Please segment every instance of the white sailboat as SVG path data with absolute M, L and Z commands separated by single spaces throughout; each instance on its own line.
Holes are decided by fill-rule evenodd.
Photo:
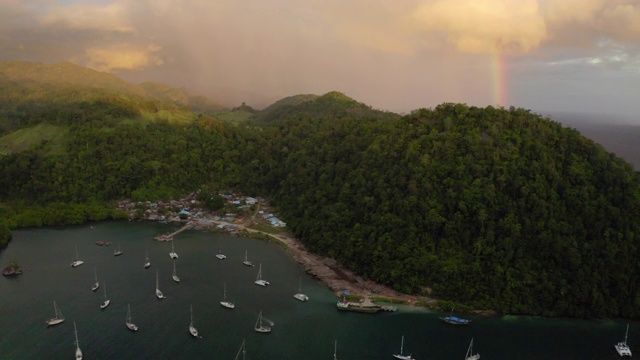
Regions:
M 246 356 L 245 344 L 245 340 L 244 338 L 241 346 L 234 360 L 240 360 L 240 355 L 242 352 L 242 360 L 244 360 Z
M 122 255 L 123 253 L 120 249 L 119 245 L 119 241 L 116 245 L 115 249 L 114 247 L 114 251 L 113 255 L 116 256 Z
M 155 293 L 158 299 L 164 299 L 165 297 L 161 291 L 159 289 L 159 282 L 158 269 L 156 272 L 156 288 Z
M 174 241 L 172 237 L 171 241 L 172 247 L 171 251 L 169 255 L 170 255 L 171 259 L 178 259 L 178 254 L 175 252 L 174 247 Z
M 473 338 L 472 338 L 466 355 L 465 358 L 465 360 L 476 360 L 480 359 L 480 354 L 473 354 Z
M 632 353 L 629 346 L 627 345 L 627 341 L 629 325 L 628 323 L 625 335 L 625 340 L 622 342 L 620 342 L 615 345 L 614 346 L 616 350 L 621 357 L 626 356 L 632 357 Z
M 393 354 L 393 357 L 398 359 L 405 360 L 414 360 L 416 359 L 412 358 L 411 354 L 409 355 L 403 355 L 403 346 L 404 336 L 402 336 L 401 342 L 401 346 L 400 353 L 398 354 Z
M 247 250 L 245 250 L 245 260 L 243 262 L 244 265 L 252 267 L 255 266 L 251 263 L 253 262 L 248 261 L 247 254 Z
M 173 261 L 173 273 L 172 278 L 176 283 L 180 283 L 180 279 L 177 275 L 176 270 L 176 263 L 177 262 Z
M 262 310 L 261 310 L 258 317 L 257 321 L 254 328 L 256 332 L 264 333 L 268 333 L 271 332 L 271 327 L 263 324 L 262 314 Z
M 334 347 L 334 352 L 333 359 L 336 360 L 337 360 L 337 340 L 335 340 Z
M 91 289 L 92 291 L 96 291 L 99 287 L 99 282 L 97 276 L 97 272 L 96 268 L 94 268 L 95 282 Z
M 197 338 L 198 336 L 198 330 L 195 328 L 193 320 L 193 315 L 192 304 L 190 308 L 191 315 L 191 319 L 189 327 L 189 331 L 192 336 Z
M 292 296 L 297 299 L 304 302 L 309 300 L 309 297 L 301 292 L 301 277 L 299 280 L 299 289 L 298 293 L 297 293 Z
M 53 303 L 54 305 L 54 317 L 46 321 L 46 322 L 48 326 L 52 326 L 57 325 L 63 322 L 64 322 L 65 318 L 64 318 L 55 301 L 55 299 Z
M 82 360 L 83 356 L 82 352 L 79 346 L 79 342 L 77 334 L 77 329 L 75 321 L 74 324 L 75 342 L 76 346 L 75 357 L 76 360 Z
M 76 256 L 75 260 L 71 263 L 71 267 L 76 267 L 81 265 L 85 262 L 81 260 L 80 261 L 77 249 L 77 245 L 75 248 Z
M 148 251 L 146 251 L 146 253 L 144 254 L 146 254 L 144 266 L 145 269 L 149 268 L 151 264 L 148 256 Z
M 261 286 L 265 286 L 265 287 L 270 284 L 268 281 L 262 279 L 261 266 L 261 262 L 259 266 L 259 271 L 257 276 L 257 280 L 254 283 Z
M 235 304 L 226 300 L 226 283 L 224 283 L 224 290 L 223 301 L 220 301 L 220 303 L 223 307 L 227 308 L 232 309 L 235 307 Z
M 110 301 L 107 296 L 106 285 L 105 283 L 103 287 L 104 292 L 104 296 L 105 300 L 104 301 L 100 306 L 101 309 L 105 309 L 110 303 Z
M 135 331 L 133 332 L 138 331 L 138 326 L 133 323 L 132 320 L 130 310 L 130 304 L 128 304 L 128 308 L 126 320 L 126 327 L 130 330 Z
M 220 241 L 218 241 L 218 243 L 219 247 L 218 252 L 215 256 L 219 259 L 221 260 L 226 259 L 226 255 L 224 255 L 221 251 Z

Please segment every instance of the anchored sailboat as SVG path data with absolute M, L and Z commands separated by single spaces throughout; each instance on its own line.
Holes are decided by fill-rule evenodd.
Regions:
M 178 259 L 178 254 L 175 252 L 174 247 L 174 241 L 172 237 L 171 241 L 172 247 L 171 251 L 169 255 L 170 255 L 171 259 Z
M 393 357 L 398 359 L 405 360 L 414 360 L 416 359 L 412 358 L 411 354 L 409 355 L 403 355 L 403 346 L 404 336 L 402 336 L 400 354 L 393 354 Z
M 244 265 L 252 267 L 255 266 L 251 263 L 253 262 L 248 261 L 247 254 L 247 250 L 245 250 L 245 260 L 243 262 Z
M 261 263 L 259 266 L 259 271 L 257 276 L 257 280 L 254 283 L 261 286 L 266 286 L 270 284 L 268 281 L 262 279 L 261 267 Z
M 177 262 L 173 261 L 173 273 L 172 278 L 176 283 L 180 283 L 180 279 L 177 275 L 176 270 L 176 263 Z
M 104 301 L 100 306 L 101 309 L 103 309 L 110 305 L 110 301 L 107 296 L 106 285 L 105 283 L 103 287 L 104 292 L 104 296 L 105 300 Z
M 151 264 L 148 256 L 148 251 L 146 251 L 145 254 L 146 254 L 144 266 L 145 269 L 149 268 Z
M 271 332 L 271 327 L 263 324 L 262 311 L 261 309 L 257 321 L 254 328 L 256 332 L 264 333 L 268 333 Z
M 215 256 L 219 259 L 221 260 L 226 259 L 226 255 L 224 255 L 221 251 L 220 241 L 218 241 L 218 243 L 219 247 L 218 252 Z
M 223 301 L 220 302 L 220 304 L 224 307 L 231 309 L 235 308 L 235 304 L 226 300 L 226 283 L 224 283 L 224 290 Z
M 82 360 L 83 356 L 82 352 L 79 346 L 79 342 L 78 340 L 76 323 L 74 321 L 75 344 L 76 343 L 75 359 L 78 360 Z
M 77 246 L 75 248 L 76 256 L 75 260 L 71 263 L 71 267 L 76 267 L 81 265 L 85 262 L 81 260 L 80 261 L 78 253 Z
M 138 326 L 133 323 L 132 321 L 130 309 L 130 304 L 128 304 L 128 307 L 126 321 L 126 327 L 130 330 L 135 331 L 133 332 L 138 331 Z
M 155 293 L 158 299 L 164 299 L 165 297 L 161 291 L 159 289 L 159 282 L 158 269 L 156 272 L 156 288 Z
M 466 355 L 465 356 L 465 360 L 476 360 L 480 359 L 480 354 L 473 354 L 473 338 L 472 338 Z
M 97 272 L 96 268 L 94 268 L 95 282 L 91 290 L 94 291 L 96 291 L 99 287 L 99 282 L 97 276 Z
M 244 338 L 241 346 L 234 360 L 238 360 L 240 359 L 239 357 L 242 352 L 242 360 L 244 360 L 246 355 L 245 344 L 245 340 Z
M 309 297 L 301 292 L 301 277 L 299 280 L 299 289 L 298 293 L 297 293 L 292 296 L 297 299 L 304 302 L 309 300 Z
M 53 303 L 54 305 L 54 317 L 46 321 L 46 322 L 48 326 L 52 326 L 57 325 L 63 322 L 64 322 L 65 318 L 64 318 L 55 301 L 55 299 Z
M 113 255 L 116 256 L 122 255 L 123 253 L 120 249 L 119 245 L 119 241 L 116 245 L 115 249 L 114 247 L 114 251 Z
M 616 350 L 621 357 L 623 356 L 627 356 L 631 357 L 632 353 L 629 346 L 627 344 L 627 338 L 628 334 L 629 324 L 627 324 L 627 327 L 625 335 L 625 340 L 614 345 Z
M 336 360 L 337 360 L 337 340 L 335 340 L 334 347 L 334 352 L 333 359 Z
M 191 319 L 189 327 L 189 331 L 192 336 L 197 338 L 198 336 L 198 330 L 195 328 L 193 320 L 193 315 L 192 304 L 190 307 L 191 317 Z

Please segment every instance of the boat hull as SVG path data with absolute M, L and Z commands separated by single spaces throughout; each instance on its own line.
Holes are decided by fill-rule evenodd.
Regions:
M 233 309 L 235 308 L 235 304 L 226 301 L 222 301 L 220 302 L 221 306 L 222 306 L 229 309 Z
M 54 326 L 62 323 L 63 321 L 64 323 L 64 319 L 49 319 L 51 320 L 47 320 L 46 322 L 48 326 Z
M 132 323 L 127 322 L 126 325 L 126 327 L 130 330 L 135 332 L 138 331 L 138 326 Z
M 295 293 L 294 298 L 295 298 L 300 301 L 305 302 L 309 300 L 309 297 L 307 295 L 300 293 L 296 294 Z
M 254 283 L 257 285 L 265 287 L 270 284 L 269 283 L 269 282 L 265 280 L 256 280 Z
M 83 264 L 84 264 L 84 262 L 80 260 L 76 261 L 75 261 L 71 263 L 71 267 L 75 267 L 74 268 L 79 266 Z

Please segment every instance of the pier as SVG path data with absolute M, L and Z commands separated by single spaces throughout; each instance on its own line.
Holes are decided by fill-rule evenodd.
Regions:
M 190 222 L 185 225 L 179 229 L 172 233 L 168 234 L 164 234 L 157 237 L 155 239 L 159 241 L 169 241 L 173 240 L 173 237 L 186 230 L 191 228 L 192 224 Z

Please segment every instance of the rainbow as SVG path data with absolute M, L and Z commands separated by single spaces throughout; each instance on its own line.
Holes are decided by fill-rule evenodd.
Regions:
M 496 49 L 491 56 L 491 68 L 493 83 L 493 100 L 496 106 L 508 107 L 508 98 L 507 94 L 508 90 L 507 70 L 506 62 L 503 56 Z

